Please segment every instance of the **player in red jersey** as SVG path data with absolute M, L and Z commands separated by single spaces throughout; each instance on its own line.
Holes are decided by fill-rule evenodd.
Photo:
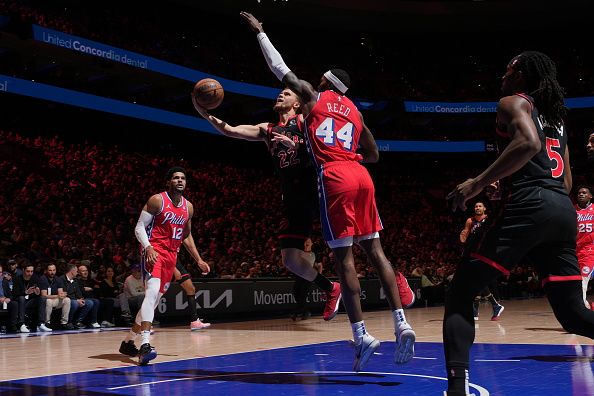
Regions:
M 405 317 L 394 272 L 382 249 L 378 232 L 383 228 L 376 208 L 374 186 L 369 173 L 358 161 L 377 162 L 379 155 L 377 146 L 371 133 L 364 123 L 362 116 L 353 102 L 344 95 L 350 84 L 350 78 L 344 70 L 335 69 L 325 72 L 316 91 L 309 83 L 299 79 L 286 65 L 263 31 L 261 23 L 249 13 L 242 11 L 241 15 L 255 32 L 268 65 L 277 77 L 301 98 L 307 144 L 318 171 L 321 219 L 325 240 L 333 250 L 343 293 L 343 300 L 353 331 L 355 351 L 354 371 L 360 371 L 379 346 L 379 341 L 366 332 L 360 302 L 360 285 L 356 275 L 352 250 L 353 243 L 358 243 L 365 251 L 377 273 L 393 313 L 397 346 L 394 358 L 397 363 L 404 363 L 413 358 L 415 334 Z
M 139 364 L 144 365 L 157 356 L 156 350 L 150 345 L 150 331 L 154 316 L 154 311 L 161 296 L 168 288 L 176 267 L 177 255 L 182 243 L 197 262 L 203 273 L 208 273 L 210 269 L 207 263 L 201 260 L 191 236 L 191 219 L 193 215 L 193 205 L 182 196 L 186 186 L 185 170 L 180 167 L 172 167 L 167 174 L 167 191 L 151 196 L 143 208 L 135 230 L 135 234 L 143 249 L 142 271 L 145 278 L 146 288 L 145 297 L 131 329 L 120 347 L 120 352 L 126 355 L 139 357 Z M 134 345 L 134 340 L 139 333 L 143 337 L 140 350 Z
M 306 150 L 302 125 L 303 121 L 299 113 L 301 104 L 294 92 L 286 88 L 279 93 L 273 109 L 279 116 L 279 123 L 263 123 L 256 125 L 245 125 L 233 126 L 211 115 L 192 98 L 195 109 L 221 133 L 226 136 L 251 141 L 262 141 L 266 143 L 276 171 L 280 176 L 284 217 L 279 234 L 283 264 L 296 275 L 315 284 L 326 293 L 326 302 L 323 316 L 324 320 L 331 320 L 337 313 L 341 296 L 341 288 L 339 283 L 331 281 L 314 269 L 311 254 L 304 252 L 304 241 L 309 238 L 316 210 L 317 191 L 316 184 L 316 175 Z
M 582 277 L 583 300 L 587 308 L 594 309 L 594 303 L 590 304 L 586 297 L 587 287 L 592 274 L 592 270 L 594 266 L 594 207 L 591 202 L 592 198 L 592 194 L 590 188 L 582 185 L 578 190 L 577 195 L 577 203 L 576 207 L 578 227 L 576 241 L 576 253 Z

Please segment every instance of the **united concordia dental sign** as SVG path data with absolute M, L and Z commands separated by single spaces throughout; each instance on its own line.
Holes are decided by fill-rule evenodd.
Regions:
M 110 60 L 145 69 L 149 69 L 149 58 L 145 56 L 92 41 L 35 25 L 33 25 L 33 35 L 36 40 L 57 46 Z
M 224 86 L 226 91 L 246 95 L 272 99 L 278 96 L 279 88 L 268 87 L 254 84 L 245 83 L 227 79 L 214 75 L 195 70 L 158 59 L 107 45 L 83 38 L 38 26 L 33 24 L 33 36 L 35 40 L 51 45 L 125 64 L 134 67 L 142 68 L 173 77 L 192 82 L 198 81 L 204 78 L 213 78 L 217 80 Z

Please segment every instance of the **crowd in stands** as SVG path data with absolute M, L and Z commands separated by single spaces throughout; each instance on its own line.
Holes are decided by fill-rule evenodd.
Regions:
M 10 328 L 25 331 L 24 315 L 27 310 L 37 309 L 38 314 L 28 316 L 34 325 L 52 327 L 49 323 L 52 311 L 62 308 L 62 316 L 54 318 L 57 324 L 66 328 L 107 326 L 128 321 L 142 301 L 143 291 L 138 272 L 139 250 L 133 231 L 140 209 L 149 196 L 164 189 L 164 174 L 171 165 L 182 165 L 188 170 L 188 186 L 185 195 L 194 204 L 193 235 L 200 253 L 213 269 L 209 277 L 228 279 L 251 279 L 265 277 L 285 277 L 290 275 L 282 265 L 279 245 L 275 233 L 281 218 L 280 192 L 277 178 L 267 169 L 240 167 L 231 164 L 181 160 L 172 157 L 146 156 L 114 146 L 85 143 L 68 143 L 58 137 L 30 137 L 10 132 L 0 132 L 0 144 L 3 154 L 0 164 L 0 261 L 6 274 L 4 282 L 13 282 L 15 286 L 3 286 L 3 298 L 10 298 Z M 423 287 L 444 288 L 454 271 L 460 255 L 459 232 L 466 218 L 451 215 L 443 198 L 454 180 L 463 179 L 453 171 L 421 177 L 398 174 L 389 166 L 371 169 L 378 188 L 378 206 L 386 228 L 382 234 L 382 241 L 387 255 L 395 268 L 407 276 L 423 276 Z M 528 269 L 503 281 L 508 296 L 535 294 L 538 289 L 537 275 Z M 313 250 L 324 275 L 335 277 L 332 252 L 322 240 L 318 227 L 313 236 Z M 359 278 L 377 277 L 361 250 L 355 247 L 355 263 Z M 180 258 L 196 279 L 201 277 L 200 270 L 182 250 Z

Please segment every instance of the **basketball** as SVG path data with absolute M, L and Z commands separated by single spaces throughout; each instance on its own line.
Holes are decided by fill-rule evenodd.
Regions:
M 209 110 L 215 109 L 222 103 L 224 96 L 224 90 L 220 83 L 216 80 L 209 78 L 198 81 L 195 85 L 192 94 L 198 104 L 203 107 Z

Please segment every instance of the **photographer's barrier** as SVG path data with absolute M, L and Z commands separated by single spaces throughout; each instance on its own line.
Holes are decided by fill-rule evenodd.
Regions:
M 262 278 L 257 280 L 214 280 L 194 282 L 196 290 L 196 302 L 200 317 L 210 318 L 232 316 L 262 316 L 262 314 L 280 314 L 292 311 L 296 306 L 293 290 L 294 280 L 285 278 L 279 279 L 269 279 Z M 170 287 L 160 300 L 156 310 L 157 317 L 163 321 L 180 319 L 188 317 L 187 298 L 183 289 L 175 283 L 171 283 Z M 378 279 L 360 279 L 361 287 L 361 302 L 363 309 L 389 307 Z M 316 286 L 312 284 L 307 296 L 307 307 L 313 312 L 321 312 L 324 306 L 325 293 Z M 420 278 L 408 278 L 409 283 L 414 292 L 419 296 Z

